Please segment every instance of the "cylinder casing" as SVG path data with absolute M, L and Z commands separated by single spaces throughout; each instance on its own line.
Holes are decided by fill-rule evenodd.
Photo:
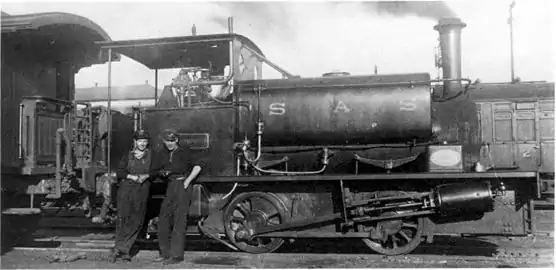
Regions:
M 440 212 L 444 215 L 457 215 L 463 213 L 480 213 L 491 212 L 493 208 L 493 197 L 489 182 L 466 182 L 462 183 L 441 185 L 437 187 L 437 202 L 439 205 Z

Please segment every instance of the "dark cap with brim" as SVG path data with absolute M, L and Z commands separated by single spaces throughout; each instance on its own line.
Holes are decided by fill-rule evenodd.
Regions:
M 134 134 L 134 138 L 135 140 L 146 139 L 150 139 L 150 136 L 148 132 L 144 130 L 137 130 Z
M 178 141 L 178 135 L 176 131 L 171 129 L 167 129 L 163 131 L 162 131 L 160 135 L 160 138 L 165 141 Z

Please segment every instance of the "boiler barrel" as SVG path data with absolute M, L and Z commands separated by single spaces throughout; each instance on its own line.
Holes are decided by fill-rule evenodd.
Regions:
M 312 79 L 262 81 L 267 83 L 260 89 L 260 104 L 257 84 L 253 84 L 251 89 L 245 87 L 241 93 L 241 99 L 249 101 L 253 111 L 247 117 L 249 122 L 242 127 L 251 139 L 255 135 L 258 112 L 264 124 L 263 137 L 263 146 L 299 146 L 322 145 L 354 145 L 396 143 L 416 140 L 421 141 L 428 140 L 432 134 L 430 86 L 428 74 L 398 75 L 336 77 Z

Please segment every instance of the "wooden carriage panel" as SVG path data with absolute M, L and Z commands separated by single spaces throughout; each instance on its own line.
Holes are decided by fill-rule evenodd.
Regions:
M 514 119 L 513 108 L 513 104 L 506 102 L 501 103 L 493 102 L 492 105 L 493 109 L 492 114 L 493 124 L 492 128 L 493 132 L 493 138 L 492 143 L 487 151 L 490 151 L 486 157 L 488 161 L 487 164 L 495 166 L 495 168 L 506 168 L 515 166 L 514 151 L 514 130 L 513 123 Z
M 18 158 L 19 154 L 18 140 L 19 136 L 19 105 L 20 94 L 15 87 L 15 74 L 13 69 L 11 66 L 2 64 L 2 75 L 1 79 L 2 83 L 1 93 L 2 99 L 1 131 L 2 129 L 1 142 L 2 170 L 5 172 L 9 170 L 15 170 L 19 167 L 19 162 Z
M 555 153 L 554 142 L 554 100 L 549 100 L 547 101 L 539 101 L 539 111 L 538 115 L 539 123 L 539 141 L 540 151 L 540 172 L 554 172 L 554 157 Z

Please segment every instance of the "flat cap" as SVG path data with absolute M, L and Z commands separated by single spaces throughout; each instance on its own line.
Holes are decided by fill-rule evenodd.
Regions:
M 133 138 L 136 140 L 143 139 L 150 139 L 150 136 L 148 132 L 144 130 L 137 130 L 134 134 Z
M 178 134 L 175 130 L 171 129 L 164 129 L 160 134 L 160 138 L 165 141 L 177 141 L 179 137 L 178 138 Z

